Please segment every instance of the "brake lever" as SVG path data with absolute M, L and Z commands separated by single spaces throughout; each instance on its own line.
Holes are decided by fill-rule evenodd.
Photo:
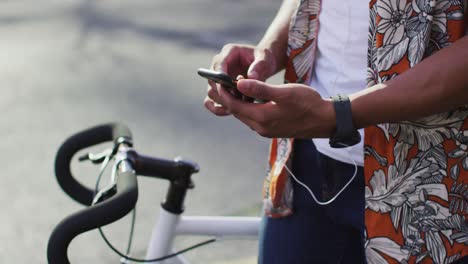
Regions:
M 78 160 L 81 162 L 89 160 L 94 164 L 99 164 L 105 161 L 105 159 L 114 153 L 114 150 L 112 149 L 107 149 L 103 151 L 103 152 L 95 154 L 93 153 L 88 153 L 84 155 L 79 157 Z

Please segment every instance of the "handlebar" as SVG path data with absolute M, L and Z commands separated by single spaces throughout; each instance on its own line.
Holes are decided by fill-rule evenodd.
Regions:
M 62 144 L 57 153 L 55 161 L 55 172 L 58 183 L 67 194 L 76 201 L 87 206 L 92 205 L 95 191 L 79 183 L 73 176 L 70 169 L 70 163 L 74 155 L 80 150 L 103 142 L 114 141 L 114 148 L 113 153 L 116 157 L 118 166 L 116 172 L 116 193 L 111 198 L 75 213 L 67 217 L 56 226 L 49 239 L 47 251 L 48 260 L 50 264 L 61 263 L 69 263 L 67 252 L 68 246 L 75 237 L 82 233 L 114 222 L 128 214 L 134 207 L 138 198 L 137 174 L 170 180 L 170 184 L 166 199 L 162 205 L 167 211 L 177 214 L 183 212 L 183 204 L 187 190 L 193 187 L 190 176 L 198 171 L 198 165 L 181 159 L 167 160 L 140 155 L 132 148 L 132 138 L 130 130 L 122 124 L 111 123 L 94 127 L 78 133 L 70 137 Z
M 133 209 L 136 203 L 138 195 L 136 176 L 133 172 L 124 172 L 119 175 L 117 182 L 117 194 L 108 200 L 73 214 L 64 219 L 56 226 L 49 239 L 47 254 L 49 264 L 61 263 L 70 263 L 67 254 L 67 250 L 69 245 L 74 238 L 80 234 L 88 231 L 111 223 L 123 217 Z
M 84 205 L 91 205 L 95 191 L 84 186 L 73 177 L 70 167 L 70 162 L 75 154 L 79 151 L 85 148 L 102 143 L 110 141 L 116 141 L 120 139 L 125 139 L 131 142 L 132 138 L 130 130 L 126 126 L 119 124 L 106 124 L 104 125 L 96 126 L 78 133 L 70 137 L 62 144 L 57 153 L 55 161 L 55 174 L 60 187 L 71 197 L 78 202 Z

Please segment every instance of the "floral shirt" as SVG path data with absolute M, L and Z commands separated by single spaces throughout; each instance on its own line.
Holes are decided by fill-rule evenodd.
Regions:
M 364 162 L 366 208 L 365 212 L 366 234 L 366 254 L 368 263 L 451 263 L 468 254 L 468 105 L 445 113 L 437 114 L 416 120 L 382 124 L 366 128 L 364 142 L 365 164 Z M 368 87 L 384 82 L 413 67 L 422 60 L 467 34 L 468 18 L 466 14 L 467 0 L 371 0 L 369 4 L 370 12 L 370 24 L 368 37 Z M 291 21 L 288 48 L 288 60 L 285 76 L 286 82 L 308 83 L 312 74 L 319 23 L 320 0 L 300 0 L 296 14 Z M 264 198 L 267 216 L 282 217 L 292 213 L 292 190 L 290 178 L 284 165 L 289 162 L 294 139 L 273 139 L 270 148 L 270 169 L 264 185 Z

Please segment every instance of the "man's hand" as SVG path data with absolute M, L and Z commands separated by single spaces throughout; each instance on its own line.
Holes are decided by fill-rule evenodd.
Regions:
M 212 70 L 224 72 L 234 78 L 241 75 L 251 79 L 261 80 L 263 81 L 275 73 L 277 69 L 276 64 L 276 60 L 273 54 L 267 49 L 261 49 L 251 45 L 231 44 L 227 44 L 218 55 L 214 56 L 211 67 Z M 230 114 L 225 107 L 222 106 L 219 100 L 219 91 L 225 89 L 219 84 L 209 81 L 208 91 L 204 103 L 205 107 L 214 114 L 220 116 L 225 116 Z
M 298 84 L 274 85 L 270 85 L 260 81 L 248 79 L 240 79 L 237 86 L 240 92 L 248 96 L 269 101 L 264 104 L 249 103 L 236 99 L 223 89 L 220 90 L 217 99 L 227 112 L 231 113 L 238 119 L 262 136 L 273 138 L 287 138 L 291 137 L 298 138 L 326 138 L 331 136 L 335 129 L 335 112 L 331 100 L 322 99 L 316 91 L 307 86 Z

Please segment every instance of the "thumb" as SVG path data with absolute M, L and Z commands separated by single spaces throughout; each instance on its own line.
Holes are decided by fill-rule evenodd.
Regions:
M 247 78 L 252 79 L 264 81 L 269 77 L 268 72 L 269 74 L 269 69 L 271 65 L 268 65 L 267 61 L 262 57 L 256 57 L 255 59 L 250 66 L 247 72 Z
M 271 85 L 261 81 L 249 79 L 242 79 L 238 81 L 237 86 L 238 90 L 243 94 L 247 96 L 252 97 L 256 99 L 261 99 L 265 100 L 278 102 L 283 100 L 282 99 L 286 97 L 290 89 L 286 89 L 281 86 L 283 85 Z

